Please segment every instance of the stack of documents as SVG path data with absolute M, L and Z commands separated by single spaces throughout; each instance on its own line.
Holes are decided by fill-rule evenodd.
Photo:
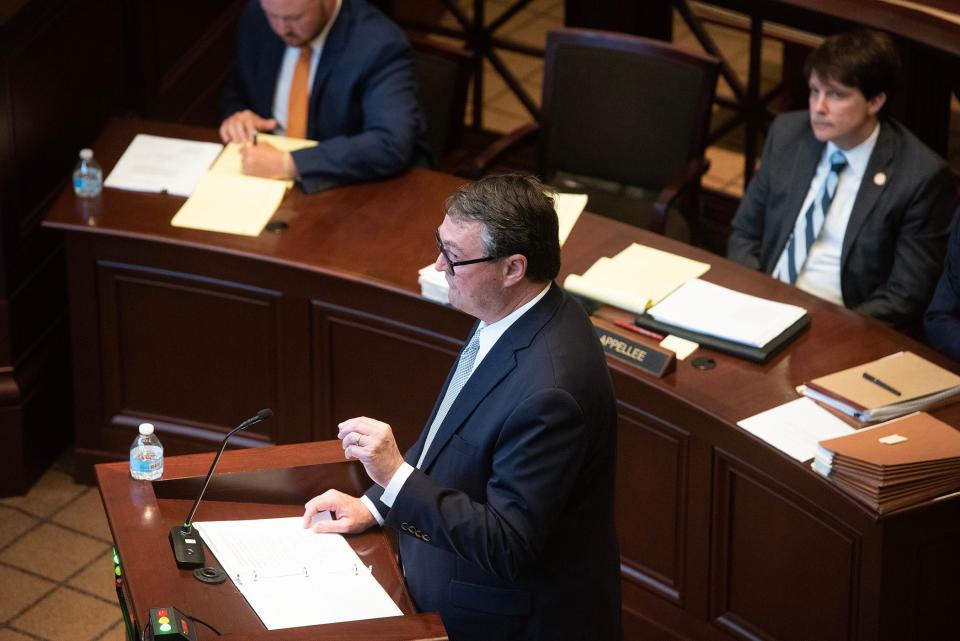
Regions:
M 601 257 L 583 275 L 571 274 L 565 279 L 564 288 L 573 293 L 638 314 L 643 313 L 686 282 L 703 274 L 710 269 L 710 265 L 649 247 L 634 243 L 613 257 Z
M 931 499 L 945 498 L 957 493 L 960 488 L 960 431 L 922 411 L 858 431 L 849 435 L 823 441 L 818 446 L 813 466 L 815 470 L 836 482 L 839 487 L 864 504 L 882 514 Z
M 883 420 L 923 409 L 929 409 L 946 402 L 960 391 L 960 377 L 910 352 L 904 351 L 873 361 L 814 379 L 797 388 L 804 395 L 864 422 Z
M 446 281 L 443 273 L 436 270 L 433 263 L 420 269 L 418 273 L 418 281 L 421 287 L 421 294 L 427 299 L 444 304 L 448 303 L 448 299 L 449 287 Z
M 293 181 L 261 178 L 243 174 L 239 143 L 231 143 L 224 147 L 218 144 L 140 134 L 135 137 L 105 181 L 107 187 L 139 191 L 160 192 L 189 198 L 171 221 L 172 226 L 257 237 L 273 215 Z M 317 145 L 315 141 L 264 134 L 257 134 L 257 144 L 268 143 L 282 151 L 293 151 Z
M 737 425 L 798 461 L 803 462 L 813 459 L 819 441 L 852 433 L 854 429 L 832 414 L 809 399 L 800 398 L 739 421 Z
M 140 134 L 134 138 L 104 182 L 105 187 L 136 191 L 163 193 L 186 197 L 190 195 L 198 182 L 224 148 L 221 144 Z
M 269 630 L 402 615 L 400 610 L 340 534 L 319 534 L 303 528 L 301 517 L 273 519 L 197 522 L 195 526 L 236 587 Z
M 647 313 L 635 319 L 639 326 L 666 334 L 674 334 L 709 347 L 761 362 L 766 360 L 809 324 L 809 316 L 803 308 L 749 295 L 695 278 L 686 282 Z
M 585 207 L 587 202 L 587 195 L 570 193 L 554 193 L 554 207 L 558 216 L 558 226 L 559 242 L 562 247 Z M 435 270 L 433 262 L 419 270 L 419 276 L 418 280 L 421 287 L 421 294 L 427 299 L 446 304 L 448 300 L 448 285 L 443 274 Z

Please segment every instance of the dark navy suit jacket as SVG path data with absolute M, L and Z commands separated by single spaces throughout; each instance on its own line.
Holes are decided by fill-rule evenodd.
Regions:
M 949 243 L 945 266 L 925 317 L 925 330 L 928 343 L 937 350 L 960 363 L 960 225 L 954 220 L 954 228 Z
M 605 358 L 588 318 L 577 302 L 554 283 L 546 295 L 507 330 L 477 367 L 449 411 L 428 451 L 421 470 L 412 472 L 390 509 L 378 501 L 382 489 L 375 485 L 367 494 L 384 514 L 387 525 L 400 529 L 401 560 L 411 594 L 420 610 L 439 611 L 452 641 L 545 640 L 605 641 L 620 638 L 619 554 L 614 525 L 614 496 L 616 421 L 614 398 Z M 415 466 L 423 446 L 426 430 L 404 458 Z
M 946 163 L 897 122 L 885 118 L 854 203 L 843 242 L 840 270 L 841 290 L 845 306 L 899 328 L 917 324 L 929 302 L 942 265 L 954 200 L 952 178 Z M 825 143 L 817 141 L 810 127 L 807 110 L 780 115 L 771 126 L 758 172 L 751 182 L 732 223 L 733 230 L 728 243 L 728 258 L 771 274 L 787 241 L 816 169 Z M 882 172 L 881 185 L 873 178 Z
M 319 146 L 293 153 L 303 189 L 309 193 L 340 185 L 398 174 L 414 164 L 429 164 L 429 150 L 425 137 L 425 119 L 417 101 L 412 51 L 402 31 L 385 16 L 362 0 L 343 0 L 341 10 L 329 32 L 314 77 L 309 104 L 307 138 L 319 141 Z M 240 19 L 237 38 L 237 53 L 232 80 L 223 94 L 224 117 L 249 108 L 262 117 L 271 119 L 276 84 L 286 45 L 271 29 L 257 0 L 252 0 Z

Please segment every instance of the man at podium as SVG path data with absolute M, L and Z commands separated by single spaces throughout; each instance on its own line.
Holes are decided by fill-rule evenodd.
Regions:
M 435 268 L 445 273 L 451 305 L 478 318 L 421 436 L 402 457 L 389 424 L 363 416 L 340 423 L 340 436 L 347 457 L 359 459 L 375 483 L 360 500 L 331 489 L 305 504 L 304 527 L 316 512 L 330 510 L 336 519 L 316 524 L 316 531 L 351 533 L 380 524 L 399 529 L 401 561 L 410 592 L 420 610 L 439 612 L 452 640 L 608 640 L 620 636 L 619 555 L 613 516 L 616 427 L 614 397 L 605 358 L 585 312 L 553 281 L 560 267 L 557 217 L 542 184 L 530 176 L 493 176 L 460 188 L 445 204 L 446 215 L 436 233 L 438 252 Z

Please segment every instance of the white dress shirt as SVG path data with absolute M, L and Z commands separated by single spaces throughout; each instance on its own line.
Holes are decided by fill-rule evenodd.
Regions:
M 841 151 L 846 157 L 848 165 L 840 172 L 835 195 L 818 237 L 809 250 L 805 263 L 798 275 L 795 286 L 821 298 L 843 306 L 840 272 L 840 263 L 844 237 L 855 200 L 865 173 L 868 162 L 877 141 L 880 127 L 879 121 L 870 136 L 857 146 L 848 150 L 839 149 L 833 142 L 828 142 L 824 149 L 814 177 L 800 212 L 805 212 L 819 193 L 830 170 L 830 157 L 834 151 Z

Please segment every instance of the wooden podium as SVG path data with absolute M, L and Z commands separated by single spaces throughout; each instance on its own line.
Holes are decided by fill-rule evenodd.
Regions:
M 216 585 L 202 583 L 188 570 L 177 569 L 167 536 L 170 528 L 183 521 L 200 490 L 213 453 L 168 457 L 162 480 L 153 482 L 132 480 L 127 462 L 96 465 L 97 480 L 122 569 L 122 596 L 135 630 L 143 631 L 151 607 L 171 606 L 218 629 L 224 641 L 267 639 L 272 641 L 331 640 L 421 641 L 447 639 L 438 614 L 418 614 L 407 593 L 392 545 L 383 531 L 373 530 L 346 539 L 400 608 L 404 616 L 268 631 L 231 581 Z M 356 495 L 371 483 L 359 462 L 345 462 L 339 441 L 318 442 L 225 452 L 194 520 L 201 521 L 301 516 L 304 502 L 330 487 Z M 217 637 L 210 629 L 198 624 L 198 641 Z M 220 567 L 216 558 L 207 550 L 206 565 Z
M 127 478 L 127 451 L 140 421 L 154 422 L 169 454 L 209 453 L 249 411 L 270 406 L 276 417 L 233 438 L 234 446 L 267 450 L 228 452 L 197 519 L 298 515 L 303 502 L 325 488 L 289 470 L 343 459 L 337 444 L 278 446 L 335 438 L 338 422 L 360 414 L 389 420 L 402 450 L 415 442 L 474 319 L 421 297 L 416 272 L 436 259 L 433 231 L 442 220 L 443 202 L 463 181 L 456 177 L 416 168 L 402 176 L 308 195 L 291 189 L 274 216 L 289 228 L 253 238 L 171 227 L 183 198 L 106 189 L 100 198 L 82 202 L 65 189 L 43 224 L 66 235 L 74 382 L 77 478 L 88 480 L 94 463 L 122 461 L 97 471 L 125 569 L 132 609 L 140 625 L 150 606 L 172 605 L 216 625 L 228 613 L 224 631 L 234 639 L 265 634 L 244 600 L 227 586 L 205 586 L 175 569 L 165 533 L 186 516 L 198 482 L 134 483 Z M 703 279 L 741 292 L 804 307 L 812 325 L 766 364 L 754 363 L 702 347 L 696 355 L 713 359 L 714 369 L 697 369 L 688 359 L 660 378 L 611 357 L 608 361 L 618 403 L 616 516 L 621 558 L 624 638 L 723 641 L 956 641 L 960 621 L 960 497 L 929 501 L 882 517 L 858 504 L 832 482 L 737 426 L 739 420 L 796 398 L 798 383 L 905 349 L 956 372 L 958 365 L 874 321 L 702 250 L 585 211 L 562 248 L 563 266 L 558 281 L 636 243 L 712 264 Z M 137 132 L 211 141 L 215 132 L 177 125 L 121 120 L 112 122 L 93 148 L 108 172 Z M 426 638 L 439 633 L 439 621 L 407 617 L 394 623 L 348 624 L 328 638 Z M 275 483 L 285 504 L 269 493 L 261 475 L 241 486 L 240 502 L 219 502 L 230 472 L 267 470 L 295 476 Z M 201 477 L 211 459 L 208 455 L 170 460 L 166 479 Z M 960 426 L 960 402 L 934 411 L 946 423 Z M 282 638 L 316 638 L 316 630 L 284 632 Z M 607 320 L 631 321 L 633 314 L 607 309 Z M 349 474 L 329 471 L 329 477 L 348 484 Z M 352 538 L 359 547 L 381 538 Z

